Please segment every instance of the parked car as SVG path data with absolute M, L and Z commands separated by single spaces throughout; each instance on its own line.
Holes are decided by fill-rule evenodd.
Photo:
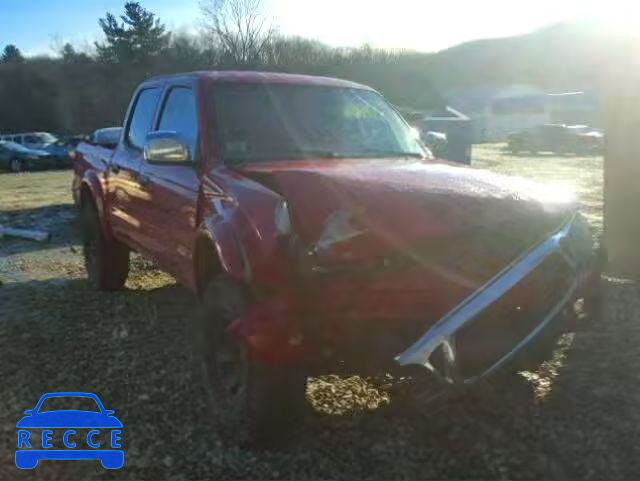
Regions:
M 5 169 L 14 172 L 20 172 L 28 170 L 33 170 L 48 167 L 56 164 L 55 159 L 46 151 L 30 149 L 10 141 L 0 141 L 0 165 Z
M 71 152 L 77 144 L 74 141 L 66 139 L 59 139 L 54 142 L 43 147 L 41 150 L 47 152 L 57 161 L 56 165 L 59 167 L 69 167 L 72 165 Z
M 0 136 L 0 140 L 11 141 L 22 145 L 25 147 L 32 149 L 42 149 L 59 139 L 50 133 L 44 132 L 30 132 L 28 133 L 19 133 Z
M 545 152 L 552 152 L 558 154 L 593 154 L 602 152 L 604 145 L 604 136 L 601 132 L 584 125 L 547 124 L 527 129 L 517 133 L 513 133 L 508 136 L 508 147 L 512 154 L 527 151 L 532 153 Z
M 128 276 L 130 251 L 146 255 L 196 293 L 201 301 L 193 327 L 211 408 L 262 441 L 280 432 L 295 418 L 305 400 L 306 376 L 329 372 L 374 373 L 385 371 L 413 379 L 434 400 L 473 386 L 501 370 L 515 370 L 521 361 L 549 347 L 570 318 L 575 299 L 595 293 L 600 272 L 589 229 L 572 199 L 528 181 L 432 159 L 400 115 L 373 88 L 339 79 L 259 72 L 204 72 L 151 78 L 133 94 L 120 141 L 114 150 L 85 143 L 78 145 L 73 191 L 80 204 L 83 222 L 83 250 L 89 281 L 104 291 L 122 288 Z
M 427 131 L 422 138 L 425 144 L 430 150 L 436 158 L 446 158 L 447 150 L 447 137 L 446 133 L 434 131 Z
M 91 143 L 105 147 L 115 148 L 120 140 L 122 132 L 122 127 L 105 127 L 107 128 L 96 129 L 91 136 L 90 141 Z
M 75 135 L 69 135 L 61 137 L 61 138 L 69 148 L 75 149 L 80 142 L 86 141 L 90 138 L 89 137 L 88 135 L 77 134 Z

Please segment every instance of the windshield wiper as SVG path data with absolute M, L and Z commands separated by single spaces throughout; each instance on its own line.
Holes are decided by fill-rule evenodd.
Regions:
M 329 150 L 323 149 L 304 149 L 306 150 L 295 151 L 290 153 L 290 155 L 297 155 L 314 157 L 319 158 L 341 158 L 347 156 L 341 153 Z
M 230 165 L 241 165 L 247 163 L 279 161 L 296 160 L 305 160 L 317 158 L 338 158 L 349 157 L 346 155 L 328 150 L 321 150 L 306 150 L 272 153 L 247 157 L 226 158 L 225 162 Z

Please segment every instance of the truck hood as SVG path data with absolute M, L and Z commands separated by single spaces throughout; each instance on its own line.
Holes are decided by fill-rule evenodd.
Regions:
M 377 259 L 386 264 L 392 264 L 402 258 L 435 268 L 440 268 L 472 285 L 482 283 L 561 226 L 575 210 L 575 201 L 572 195 L 516 177 L 499 175 L 486 171 L 432 161 L 374 160 L 357 160 L 290 161 L 248 165 L 241 168 L 244 174 L 278 192 L 286 199 L 295 231 L 308 255 L 314 258 L 316 263 L 327 266 L 349 262 Z

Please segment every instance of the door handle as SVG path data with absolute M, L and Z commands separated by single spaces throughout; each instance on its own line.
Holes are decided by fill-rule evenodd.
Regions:
M 143 174 L 139 174 L 138 177 L 138 183 L 143 187 L 147 187 L 150 183 L 150 177 L 147 175 Z

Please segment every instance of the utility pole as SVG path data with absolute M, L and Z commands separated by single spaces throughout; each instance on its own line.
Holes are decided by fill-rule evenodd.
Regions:
M 619 52 L 610 72 L 602 73 L 608 77 L 603 90 L 605 97 L 603 102 L 605 121 L 604 196 L 604 239 L 608 254 L 609 262 L 607 271 L 613 275 L 640 281 L 640 48 L 627 46 L 623 52 Z

